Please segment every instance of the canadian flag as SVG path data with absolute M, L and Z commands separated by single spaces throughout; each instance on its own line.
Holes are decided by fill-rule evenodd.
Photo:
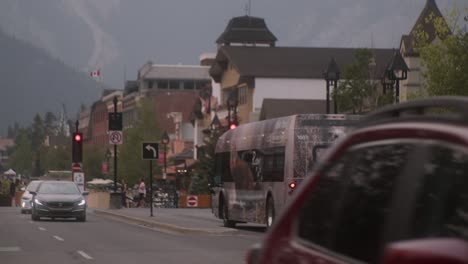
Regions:
M 98 77 L 102 74 L 100 74 L 100 69 L 99 69 L 95 71 L 91 71 L 90 76 L 93 77 Z

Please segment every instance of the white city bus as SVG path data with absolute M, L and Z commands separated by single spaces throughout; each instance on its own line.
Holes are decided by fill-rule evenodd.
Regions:
M 346 115 L 303 114 L 243 124 L 223 134 L 219 139 L 216 146 L 215 171 L 214 185 L 212 193 L 212 208 L 214 215 L 223 220 L 226 227 L 233 227 L 237 223 L 257 223 L 271 226 L 275 217 L 283 208 L 292 192 L 310 171 L 325 149 L 358 120 L 360 116 L 352 115 Z

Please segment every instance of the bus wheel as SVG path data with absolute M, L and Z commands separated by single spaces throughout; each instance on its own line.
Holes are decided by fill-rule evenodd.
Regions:
M 223 210 L 223 221 L 224 227 L 234 228 L 236 223 L 235 222 L 228 219 L 229 216 L 228 211 L 228 207 L 226 202 L 225 204 L 224 200 L 222 206 Z
M 266 219 L 266 224 L 267 228 L 270 228 L 273 224 L 275 219 L 275 215 L 274 204 L 272 197 L 268 197 L 266 205 L 266 213 L 265 215 Z

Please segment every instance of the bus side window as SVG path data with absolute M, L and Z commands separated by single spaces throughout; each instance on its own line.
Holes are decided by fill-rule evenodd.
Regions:
M 279 148 L 273 148 L 266 151 L 264 155 L 263 172 L 263 181 L 268 182 L 276 182 L 284 180 L 284 162 L 285 158 L 284 147 Z
M 216 166 L 215 170 L 216 170 L 215 178 L 215 182 L 219 184 L 219 183 L 226 182 L 232 182 L 233 180 L 231 173 L 230 166 L 230 154 L 229 152 L 225 152 L 223 153 L 217 153 L 216 156 Z M 216 182 L 216 177 L 217 179 L 221 178 L 221 182 Z

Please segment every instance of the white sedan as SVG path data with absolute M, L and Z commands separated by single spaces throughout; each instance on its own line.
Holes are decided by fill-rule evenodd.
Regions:
M 21 201 L 21 213 L 23 214 L 32 212 L 31 211 L 31 204 L 32 194 L 29 192 L 33 191 L 33 192 L 37 191 L 37 189 L 39 185 L 42 181 L 36 180 L 35 181 L 31 181 L 24 190 Z

